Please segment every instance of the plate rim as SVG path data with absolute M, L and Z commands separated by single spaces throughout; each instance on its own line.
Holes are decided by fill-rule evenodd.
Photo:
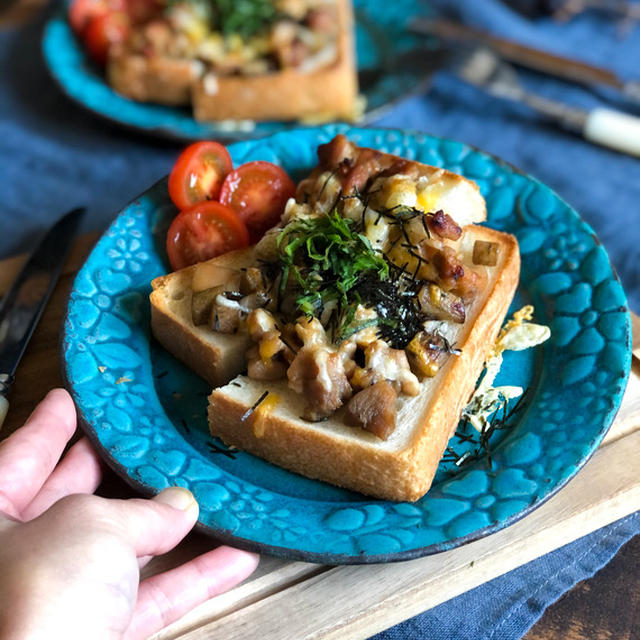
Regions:
M 631 328 L 628 304 L 625 293 L 625 323 L 626 365 L 623 378 L 619 379 L 620 390 L 617 403 L 608 412 L 603 426 L 588 452 L 576 465 L 572 473 L 555 484 L 552 490 L 523 509 L 499 521 L 460 536 L 411 549 L 374 554 L 363 552 L 352 554 L 310 551 L 261 542 L 233 534 L 228 529 L 216 528 L 198 520 L 194 529 L 222 543 L 246 550 L 271 555 L 278 558 L 324 564 L 354 565 L 399 562 L 444 552 L 465 545 L 511 526 L 541 506 L 573 480 L 595 453 L 611 427 L 620 408 L 631 370 Z M 77 411 L 78 423 L 92 444 L 100 453 L 101 457 L 116 474 L 128 485 L 142 495 L 150 497 L 156 494 L 140 481 L 132 477 L 126 466 L 119 462 L 100 440 L 96 431 L 90 424 L 77 400 L 77 393 L 68 375 L 65 356 L 66 326 L 72 296 L 78 276 L 107 232 L 120 216 L 148 192 L 167 180 L 166 175 L 132 199 L 118 211 L 112 222 L 98 239 L 75 276 L 68 293 L 64 309 L 63 328 L 59 336 L 59 353 L 63 383 L 74 399 Z M 504 166 L 527 179 L 548 189 L 561 203 L 565 205 L 592 236 L 597 245 L 602 245 L 594 230 L 559 194 L 534 176 L 523 171 L 511 163 L 489 152 L 467 143 L 413 129 L 402 129 L 390 127 L 365 128 L 341 124 L 332 124 L 316 127 L 302 127 L 272 133 L 260 139 L 261 144 L 276 135 L 294 135 L 299 131 L 305 133 L 335 128 L 344 133 L 363 131 L 370 133 L 392 133 L 413 138 L 420 135 L 441 142 L 458 144 L 487 157 L 500 166 Z M 621 285 L 620 279 L 608 253 L 603 247 L 613 279 Z
M 47 72 L 62 95 L 87 112 L 112 125 L 147 137 L 180 143 L 187 143 L 205 139 L 215 139 L 229 144 L 254 139 L 268 137 L 280 132 L 304 129 L 314 129 L 321 125 L 312 124 L 306 125 L 296 121 L 255 121 L 253 129 L 244 131 L 229 131 L 212 129 L 207 134 L 204 130 L 196 134 L 189 134 L 173 127 L 156 125 L 147 127 L 122 120 L 89 104 L 71 91 L 60 76 L 57 63 L 52 62 L 49 46 L 52 28 L 60 24 L 69 27 L 65 9 L 63 4 L 45 21 L 40 42 L 41 52 Z M 436 68 L 426 73 L 409 89 L 385 103 L 365 112 L 359 122 L 349 123 L 342 121 L 326 123 L 330 125 L 341 124 L 357 127 L 365 127 L 383 117 L 401 103 L 411 98 L 425 93 L 431 85 Z M 123 95 L 118 97 L 142 108 L 146 106 L 160 106 L 178 110 L 182 107 L 149 103 L 132 100 Z M 279 128 L 269 131 L 262 131 L 258 127 L 262 123 Z M 216 123 L 199 123 L 192 117 L 185 116 L 193 123 L 205 126 Z M 100 85 L 110 88 L 104 78 L 100 78 Z M 70 38 L 77 37 L 69 29 Z

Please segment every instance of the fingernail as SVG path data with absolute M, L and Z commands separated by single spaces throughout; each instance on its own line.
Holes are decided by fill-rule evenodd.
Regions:
M 185 511 L 189 510 L 196 502 L 196 501 L 192 493 L 183 487 L 168 487 L 153 498 L 158 501 L 180 510 Z

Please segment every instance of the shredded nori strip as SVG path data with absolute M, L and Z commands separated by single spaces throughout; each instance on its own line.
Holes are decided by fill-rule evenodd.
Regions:
M 370 277 L 365 280 L 359 289 L 360 297 L 364 306 L 375 310 L 378 316 L 378 335 L 392 347 L 398 349 L 404 349 L 415 335 L 422 330 L 426 316 L 421 312 L 417 302 L 417 293 L 423 282 L 406 275 L 404 271 L 392 265 L 390 269 L 390 278 L 385 281 L 380 281 Z
M 321 320 L 335 342 L 341 342 L 358 331 L 373 324 L 374 320 L 368 318 L 365 325 L 353 324 L 358 304 L 374 310 L 377 315 L 378 336 L 395 349 L 404 349 L 417 333 L 423 329 L 424 322 L 432 318 L 421 310 L 416 296 L 426 281 L 418 277 L 421 266 L 428 263 L 410 237 L 405 227 L 406 223 L 420 216 L 428 238 L 429 233 L 425 217 L 431 216 L 417 209 L 399 205 L 379 212 L 392 225 L 398 226 L 401 232 L 393 243 L 402 242 L 402 246 L 416 263 L 411 272 L 407 272 L 408 262 L 399 267 L 389 260 L 388 255 L 374 249 L 367 238 L 361 231 L 364 226 L 364 215 L 361 223 L 341 216 L 336 210 L 322 216 L 294 219 L 283 229 L 278 238 L 278 260 L 262 265 L 264 272 L 272 283 L 279 279 L 277 310 L 283 312 L 281 303 L 285 295 L 295 297 L 295 308 L 285 320 L 294 321 L 301 314 Z M 355 197 L 361 200 L 367 208 L 371 193 L 364 195 L 356 191 L 352 196 L 340 196 L 339 202 Z M 449 354 L 460 353 L 445 342 L 439 351 Z M 328 305 L 332 308 L 330 313 L 324 313 Z
M 210 442 L 206 444 L 211 453 L 217 454 L 221 454 L 231 459 L 236 459 L 235 453 L 237 452 L 237 449 L 228 449 L 224 448 L 213 442 Z
M 281 333 L 279 338 L 280 340 L 292 353 L 297 354 L 298 350 L 291 345 L 284 337 Z
M 242 415 L 241 420 L 243 422 L 254 412 L 261 403 L 265 400 L 269 393 L 268 390 L 263 393 L 255 403 Z
M 524 403 L 531 389 L 527 388 L 513 406 L 509 408 L 509 402 L 506 398 L 494 413 L 488 425 L 479 432 L 472 428 L 472 433 L 465 432 L 469 425 L 468 421 L 464 420 L 455 433 L 455 437 L 461 442 L 476 445 L 460 454 L 454 447 L 448 445 L 440 463 L 452 463 L 459 469 L 466 467 L 469 463 L 482 458 L 486 458 L 489 469 L 493 469 L 493 463 L 491 438 L 497 431 L 509 429 L 513 426 L 512 419 L 522 410 Z M 450 473 L 455 473 L 455 470 L 449 470 Z

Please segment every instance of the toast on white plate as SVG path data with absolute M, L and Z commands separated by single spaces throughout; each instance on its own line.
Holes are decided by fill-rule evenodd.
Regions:
M 516 238 L 476 224 L 486 218 L 485 204 L 475 184 L 453 173 L 360 147 L 339 136 L 319 149 L 319 166 L 299 185 L 296 198 L 288 202 L 281 223 L 251 249 L 226 255 L 156 280 L 151 298 L 154 336 L 215 387 L 208 402 L 211 435 L 293 471 L 380 498 L 395 500 L 417 500 L 429 489 L 442 454 L 475 387 L 518 284 L 520 262 Z M 180 299 L 169 303 L 173 291 Z
M 110 52 L 107 68 L 107 79 L 117 92 L 137 100 L 175 105 L 192 104 L 195 119 L 202 121 L 250 120 L 293 120 L 309 117 L 353 119 L 357 106 L 357 79 L 351 0 L 254 0 L 237 9 L 239 20 L 231 6 L 225 7 L 193 1 L 168 4 L 164 14 L 134 28 L 127 41 Z

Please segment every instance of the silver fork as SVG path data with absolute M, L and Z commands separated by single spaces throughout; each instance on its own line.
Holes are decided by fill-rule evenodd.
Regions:
M 468 51 L 464 50 L 456 54 L 452 71 L 459 77 L 468 83 L 482 89 L 495 97 L 525 104 L 542 116 L 567 130 L 581 135 L 591 142 L 636 156 L 640 156 L 640 118 L 615 110 L 598 107 L 589 111 L 555 100 L 549 99 L 526 89 L 522 86 L 517 71 L 489 48 L 477 47 Z

